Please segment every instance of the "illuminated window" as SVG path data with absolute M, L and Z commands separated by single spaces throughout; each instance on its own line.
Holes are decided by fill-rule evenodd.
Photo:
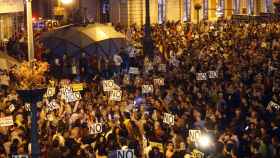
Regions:
M 165 21 L 165 7 L 166 3 L 165 0 L 158 0 L 158 23 L 161 24 Z

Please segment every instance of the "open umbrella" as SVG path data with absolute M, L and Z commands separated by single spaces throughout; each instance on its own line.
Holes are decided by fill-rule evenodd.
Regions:
M 112 26 L 101 24 L 92 24 L 85 26 L 75 26 L 63 27 L 55 30 L 51 32 L 46 33 L 42 35 L 43 44 L 52 51 L 56 57 L 60 57 L 66 54 L 73 57 L 80 56 L 81 52 L 85 52 L 89 55 L 94 55 L 94 54 L 102 56 L 109 56 L 117 53 L 120 48 L 125 46 L 126 42 L 125 41 L 125 36 L 121 33 L 116 31 Z

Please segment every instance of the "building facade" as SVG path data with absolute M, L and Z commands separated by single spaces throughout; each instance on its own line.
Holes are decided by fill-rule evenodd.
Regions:
M 218 19 L 218 17 L 222 16 L 225 18 L 230 18 L 233 14 L 258 15 L 261 13 L 267 13 L 273 11 L 273 7 L 272 0 L 150 0 L 151 23 L 161 23 L 164 21 L 186 21 L 197 22 L 197 14 L 199 14 L 199 20 L 208 20 L 213 21 Z M 110 21 L 114 24 L 120 23 L 125 25 L 129 25 L 133 24 L 142 25 L 145 23 L 145 0 L 110 0 L 110 17 Z M 195 10 L 195 5 L 200 3 L 201 7 L 200 11 Z

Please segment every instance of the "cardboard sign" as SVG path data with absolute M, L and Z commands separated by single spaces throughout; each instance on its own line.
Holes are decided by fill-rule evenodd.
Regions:
M 195 158 L 203 158 L 204 157 L 204 153 L 203 153 L 200 151 L 196 149 L 195 148 L 192 152 L 192 157 Z
M 45 95 L 47 96 L 45 97 L 51 97 L 55 95 L 55 87 L 48 87 Z
M 136 75 L 140 74 L 139 69 L 140 68 L 134 67 L 130 67 L 129 70 L 130 75 L 131 74 L 135 74 Z
M 142 85 L 142 93 L 144 94 L 149 93 L 153 93 L 153 85 Z
M 211 79 L 218 78 L 218 72 L 216 71 L 208 71 L 208 77 Z
M 113 90 L 115 85 L 114 80 L 105 80 L 101 83 L 103 83 L 103 90 L 106 91 L 104 92 L 111 91 Z
M 9 85 L 10 77 L 6 75 L 0 75 L 0 85 L 10 86 Z
M 196 142 L 201 136 L 201 131 L 199 130 L 189 130 L 189 136 L 191 141 Z
M 165 72 L 166 72 L 166 64 L 160 64 L 158 67 L 158 71 Z
M 76 101 L 81 100 L 81 98 L 82 98 L 80 93 L 78 92 L 73 92 L 71 93 L 66 93 L 66 99 L 65 99 L 67 103 L 71 102 L 75 102 Z
M 149 142 L 149 146 L 151 147 L 155 147 L 159 148 L 159 149 L 162 153 L 164 151 L 163 148 L 163 144 L 162 143 L 154 142 Z
M 9 107 L 10 112 L 13 112 L 15 109 L 15 107 L 12 103 Z
M 89 133 L 91 134 L 95 134 L 102 133 L 102 129 L 103 131 L 102 127 L 102 123 L 97 123 L 93 124 L 93 125 L 89 127 Z
M 25 105 L 24 106 L 26 111 L 32 111 L 30 110 L 31 106 L 30 103 L 25 103 Z
M 126 149 L 124 150 L 117 150 L 117 158 L 137 158 L 135 157 L 134 156 L 134 149 Z
M 59 104 L 54 100 L 53 100 L 46 106 L 48 107 L 48 111 L 52 111 L 56 109 L 59 109 Z
M 14 124 L 13 119 L 13 117 L 11 116 L 6 116 L 8 117 L 4 117 L 0 118 L 0 127 L 10 126 Z
M 175 121 L 175 116 L 171 114 L 167 113 L 164 113 L 164 117 L 163 122 L 169 125 L 174 125 Z
M 83 84 L 81 83 L 77 84 L 71 84 L 72 89 L 74 92 L 79 91 L 83 91 Z
M 196 80 L 200 80 L 198 81 L 203 80 L 207 80 L 207 73 L 196 73 Z
M 163 86 L 164 86 L 164 78 L 156 78 L 158 79 L 154 79 L 154 85 Z
M 120 90 L 113 90 L 110 94 L 109 100 L 116 101 L 121 101 L 122 95 L 122 91 Z
M 280 105 L 274 102 L 275 101 L 270 101 L 267 107 L 268 108 L 273 108 L 277 110 L 280 110 Z

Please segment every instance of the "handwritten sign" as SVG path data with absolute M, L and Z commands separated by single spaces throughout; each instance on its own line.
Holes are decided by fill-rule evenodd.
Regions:
M 196 142 L 201 136 L 201 131 L 199 130 L 189 130 L 189 137 L 191 141 Z
M 113 90 L 110 94 L 110 95 L 109 99 L 113 101 L 121 101 L 122 95 L 122 91 L 120 90 Z
M 169 125 L 174 125 L 175 121 L 175 116 L 171 114 L 167 113 L 164 113 L 164 117 L 163 122 Z
M 10 126 L 14 124 L 13 119 L 13 117 L 11 116 L 6 116 L 8 117 L 4 117 L 0 118 L 0 127 Z
M 149 93 L 153 93 L 153 85 L 142 85 L 142 93 L 144 94 Z
M 55 95 L 55 87 L 48 87 L 45 95 L 47 96 L 45 97 L 51 97 Z
M 164 151 L 163 148 L 163 144 L 161 143 L 156 142 L 152 142 L 150 141 L 149 143 L 150 147 L 155 147 L 159 148 L 159 149 L 162 153 Z
M 69 93 L 66 93 L 66 101 L 67 103 L 71 102 L 75 102 L 76 101 L 81 100 L 81 98 L 82 98 L 80 93 L 78 92 L 73 92 Z
M 83 84 L 81 83 L 77 84 L 71 84 L 72 89 L 74 92 L 79 91 L 83 91 Z
M 132 74 L 138 75 L 140 73 L 138 68 L 136 67 L 130 67 L 129 69 L 129 73 Z
M 196 73 L 196 80 L 200 81 L 203 80 L 207 80 L 207 73 Z
M 54 100 L 53 100 L 46 106 L 48 107 L 48 111 L 52 111 L 56 109 L 59 109 L 59 104 Z
M 113 90 L 115 85 L 114 80 L 104 80 L 103 83 L 103 89 L 105 92 L 112 91 Z
M 156 78 L 158 79 L 154 79 L 154 85 L 163 86 L 164 86 L 164 78 Z
M 95 134 L 102 133 L 103 129 L 102 128 L 102 123 L 97 123 L 93 124 L 93 125 L 89 127 L 89 133 L 91 134 Z
M 203 158 L 204 157 L 204 153 L 203 153 L 200 151 L 196 149 L 194 149 L 191 154 L 192 154 L 192 157 L 195 158 Z

